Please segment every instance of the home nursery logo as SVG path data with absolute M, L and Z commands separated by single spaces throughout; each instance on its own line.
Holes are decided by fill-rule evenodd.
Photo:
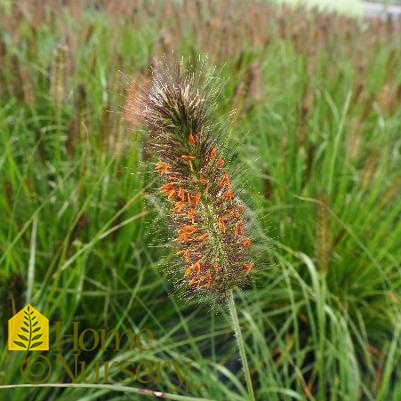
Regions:
M 167 375 L 171 376 L 171 381 L 177 384 L 168 388 L 171 392 L 182 391 L 204 393 L 208 387 L 204 384 L 190 383 L 188 376 L 193 362 L 173 360 L 152 361 L 148 360 L 138 361 L 139 352 L 146 352 L 154 349 L 152 343 L 154 336 L 151 330 L 144 328 L 135 333 L 130 329 L 124 329 L 121 333 L 115 328 L 109 330 L 88 328 L 80 330 L 80 321 L 71 321 L 68 334 L 63 334 L 61 321 L 55 321 L 55 341 L 53 346 L 49 347 L 49 320 L 29 304 L 8 321 L 8 349 L 14 351 L 26 351 L 20 366 L 20 372 L 24 380 L 31 384 L 41 384 L 46 383 L 53 373 L 56 383 L 68 382 L 81 383 L 111 384 L 117 380 L 121 384 L 129 384 L 136 381 L 141 384 L 163 384 L 162 379 Z M 96 360 L 89 364 L 84 353 L 96 351 L 106 352 L 132 351 L 132 360 L 120 360 L 117 356 L 108 361 L 102 361 Z M 65 359 L 63 353 L 66 342 L 70 343 L 67 352 L 69 357 Z M 33 351 L 49 351 L 44 355 Z
M 8 350 L 22 350 L 26 351 L 35 350 L 49 350 L 49 322 L 47 318 L 30 305 L 29 304 L 8 321 Z

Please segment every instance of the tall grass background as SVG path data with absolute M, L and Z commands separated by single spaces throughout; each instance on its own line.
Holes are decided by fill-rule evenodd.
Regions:
M 0 1 L 0 269 L 1 323 L 0 384 L 5 385 L 24 384 L 20 374 L 21 354 L 6 350 L 7 320 L 29 302 L 52 321 L 63 321 L 64 334 L 71 334 L 71 321 L 81 321 L 81 328 L 151 329 L 155 337 L 154 350 L 143 355 L 126 351 L 80 354 L 91 367 L 104 360 L 193 360 L 189 382 L 207 384 L 207 393 L 179 391 L 178 395 L 218 400 L 245 400 L 247 395 L 227 310 L 217 310 L 171 296 L 172 286 L 161 273 L 160 265 L 176 261 L 165 246 L 171 235 L 161 225 L 160 206 L 155 197 L 141 127 L 126 118 L 124 103 L 130 80 L 145 80 L 151 66 L 164 55 L 180 57 L 193 65 L 205 53 L 222 85 L 218 119 L 231 121 L 225 140 L 234 168 L 242 172 L 235 178 L 246 190 L 240 195 L 248 205 L 258 272 L 253 283 L 236 297 L 257 400 L 397 401 L 401 399 L 400 314 L 401 220 L 401 123 L 401 48 L 399 24 L 379 19 L 363 20 L 273 6 L 257 1 L 128 1 Z M 80 388 L 0 388 L 1 400 L 142 400 L 145 396 L 88 386 Z M 164 372 L 161 385 L 141 386 L 165 392 L 175 382 L 172 373 Z M 73 364 L 72 352 L 66 350 L 65 357 Z

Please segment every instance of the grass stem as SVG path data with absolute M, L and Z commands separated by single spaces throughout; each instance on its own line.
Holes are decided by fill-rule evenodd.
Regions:
M 74 384 L 70 383 L 45 383 L 43 384 L 22 384 L 4 385 L 0 385 L 0 390 L 6 390 L 22 388 L 38 388 L 42 387 L 51 388 L 84 389 L 92 389 L 102 391 L 124 392 L 126 393 L 137 394 L 141 396 L 146 396 L 154 398 L 181 401 L 214 401 L 203 398 L 187 396 L 169 393 L 142 388 L 131 387 L 118 384 L 103 384 L 81 383 Z
M 240 327 L 239 322 L 238 316 L 234 299 L 233 291 L 231 291 L 228 298 L 228 304 L 234 331 L 236 337 L 242 363 L 246 382 L 249 396 L 249 401 L 255 401 L 255 398 L 250 373 L 249 367 L 245 351 L 245 345 Z

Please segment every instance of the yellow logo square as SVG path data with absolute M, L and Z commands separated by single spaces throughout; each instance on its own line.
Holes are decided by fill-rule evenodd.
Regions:
M 29 304 L 8 321 L 8 350 L 24 351 L 49 350 L 49 320 Z

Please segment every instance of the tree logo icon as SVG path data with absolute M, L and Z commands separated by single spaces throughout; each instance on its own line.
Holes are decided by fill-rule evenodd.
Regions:
M 49 322 L 47 318 L 30 305 L 29 304 L 8 321 L 8 349 L 11 350 L 24 351 L 49 350 Z

